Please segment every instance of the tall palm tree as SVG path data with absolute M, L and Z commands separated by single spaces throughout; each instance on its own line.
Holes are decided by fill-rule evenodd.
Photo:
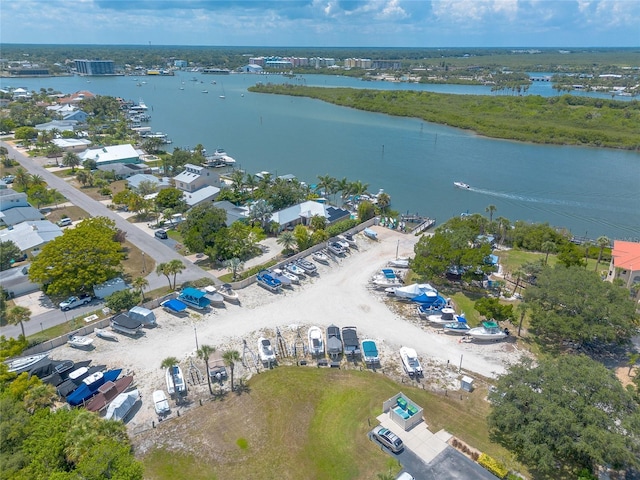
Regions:
M 520 315 L 519 323 L 518 328 L 518 336 L 522 335 L 521 334 L 521 330 L 523 322 L 524 319 L 529 308 L 529 307 L 525 302 L 521 302 L 516 306 L 516 310 Z
M 506 218 L 501 216 L 496 219 L 497 223 L 498 231 L 500 238 L 499 244 L 503 244 L 507 236 L 507 230 L 508 230 L 510 226 L 510 221 Z
M 604 248 L 608 247 L 610 244 L 610 239 L 605 236 L 601 236 L 597 238 L 596 243 L 598 245 L 599 249 L 599 253 L 596 265 L 594 271 L 598 272 L 597 271 L 599 264 L 601 261 L 603 253 Z
M 350 189 L 352 194 L 357 196 L 365 194 L 368 190 L 369 184 L 363 183 L 359 180 L 355 181 L 350 183 Z
M 276 240 L 277 244 L 282 245 L 285 250 L 288 251 L 292 250 L 292 248 L 296 243 L 296 239 L 292 231 L 285 230 L 280 234 Z
M 30 186 L 46 186 L 46 182 L 42 176 L 37 174 L 35 174 L 30 176 Z
M 351 193 L 350 188 L 350 183 L 346 177 L 344 177 L 341 179 L 336 181 L 335 187 L 337 192 L 338 190 L 341 194 L 341 199 L 343 203 L 348 198 Z
M 15 325 L 20 325 L 22 333 L 23 338 L 26 338 L 24 327 L 24 322 L 29 321 L 32 313 L 30 309 L 26 307 L 20 306 L 13 306 L 6 314 L 6 320 L 8 324 Z
M 490 223 L 492 223 L 493 215 L 497 208 L 495 205 L 491 204 L 490 205 L 486 207 L 485 211 L 488 213 L 489 213 L 490 219 Z
M 541 244 L 542 249 L 545 253 L 545 259 L 544 264 L 547 265 L 548 261 L 548 257 L 550 253 L 554 253 L 557 251 L 557 247 L 555 243 L 551 241 L 546 241 Z
M 377 204 L 381 211 L 382 212 L 384 213 L 389 206 L 391 202 L 391 200 L 390 195 L 385 192 L 383 192 L 377 196 Z
M 172 368 L 173 366 L 178 365 L 179 361 L 176 357 L 167 357 L 161 361 L 161 368 L 166 369 Z M 175 383 L 175 380 L 173 375 L 170 375 L 171 380 L 174 393 L 176 396 L 176 403 L 178 403 L 179 396 L 177 391 L 176 393 Z
M 163 275 L 166 277 L 169 283 L 169 288 L 172 289 L 172 285 L 170 275 L 171 273 L 168 266 L 168 263 L 161 263 L 156 266 L 156 272 L 158 276 Z
M 234 373 L 235 363 L 240 361 L 241 359 L 239 352 L 236 350 L 229 350 L 224 352 L 222 356 L 224 363 L 228 366 L 230 370 L 231 386 L 231 391 L 234 391 Z
M 211 382 L 209 372 L 209 358 L 212 353 L 216 352 L 216 348 L 212 346 L 208 345 L 201 345 L 197 351 L 197 355 L 200 359 L 204 360 L 206 368 L 206 374 L 208 385 L 209 390 L 211 395 L 213 395 L 213 391 L 211 386 Z
M 525 276 L 525 274 L 522 270 L 518 269 L 512 274 L 516 279 L 514 290 L 513 289 L 512 295 L 516 295 L 515 294 L 520 286 L 521 279 Z
M 167 267 L 169 274 L 173 275 L 173 289 L 176 290 L 176 278 L 178 274 L 185 270 L 185 266 L 181 260 L 175 259 L 168 262 Z
M 328 196 L 334 193 L 337 182 L 335 178 L 328 175 L 320 176 L 317 177 L 319 181 L 316 187 L 316 191 L 324 191 L 324 194 Z
M 241 170 L 235 170 L 230 174 L 230 178 L 232 183 L 232 189 L 235 194 L 240 194 L 245 184 L 244 181 L 244 172 Z
M 79 164 L 80 166 L 81 161 L 79 156 L 73 152 L 66 152 L 62 160 L 64 165 L 68 167 L 71 167 L 71 172 L 75 174 L 75 166 L 76 168 Z
M 22 167 L 18 167 L 15 171 L 14 185 L 20 189 L 20 191 L 26 191 L 30 185 L 31 175 Z
M 149 282 L 144 277 L 140 276 L 135 278 L 132 282 L 132 286 L 138 290 L 141 296 L 142 302 L 145 302 L 144 289 L 145 288 L 149 286 Z

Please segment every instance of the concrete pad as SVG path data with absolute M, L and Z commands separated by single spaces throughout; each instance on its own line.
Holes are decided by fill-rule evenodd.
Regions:
M 32 314 L 31 317 L 54 310 L 58 308 L 41 290 L 32 293 L 19 296 L 14 299 L 14 303 L 17 305 L 29 308 Z
M 437 435 L 428 430 L 427 425 L 424 421 L 416 425 L 410 431 L 405 431 L 391 419 L 388 413 L 384 413 L 377 417 L 381 425 L 389 429 L 401 438 L 405 446 L 421 458 L 424 462 L 428 464 L 447 448 L 448 444 L 445 442 L 452 436 L 442 429 Z

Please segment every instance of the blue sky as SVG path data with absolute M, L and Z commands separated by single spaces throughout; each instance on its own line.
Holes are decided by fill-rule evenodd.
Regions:
M 158 45 L 371 47 L 534 47 L 640 46 L 640 0 L 265 0 L 0 0 L 0 42 L 6 43 L 111 44 Z

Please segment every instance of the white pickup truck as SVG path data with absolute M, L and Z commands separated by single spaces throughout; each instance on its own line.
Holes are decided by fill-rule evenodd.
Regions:
M 93 298 L 91 295 L 85 294 L 81 294 L 77 296 L 72 296 L 67 299 L 59 304 L 60 310 L 66 311 L 80 306 L 85 305 L 91 302 Z

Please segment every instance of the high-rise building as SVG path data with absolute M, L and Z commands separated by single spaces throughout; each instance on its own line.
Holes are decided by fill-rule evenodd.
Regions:
M 95 60 L 78 59 L 74 60 L 77 73 L 81 75 L 97 76 L 98 75 L 115 75 L 115 70 L 114 61 L 110 60 Z

